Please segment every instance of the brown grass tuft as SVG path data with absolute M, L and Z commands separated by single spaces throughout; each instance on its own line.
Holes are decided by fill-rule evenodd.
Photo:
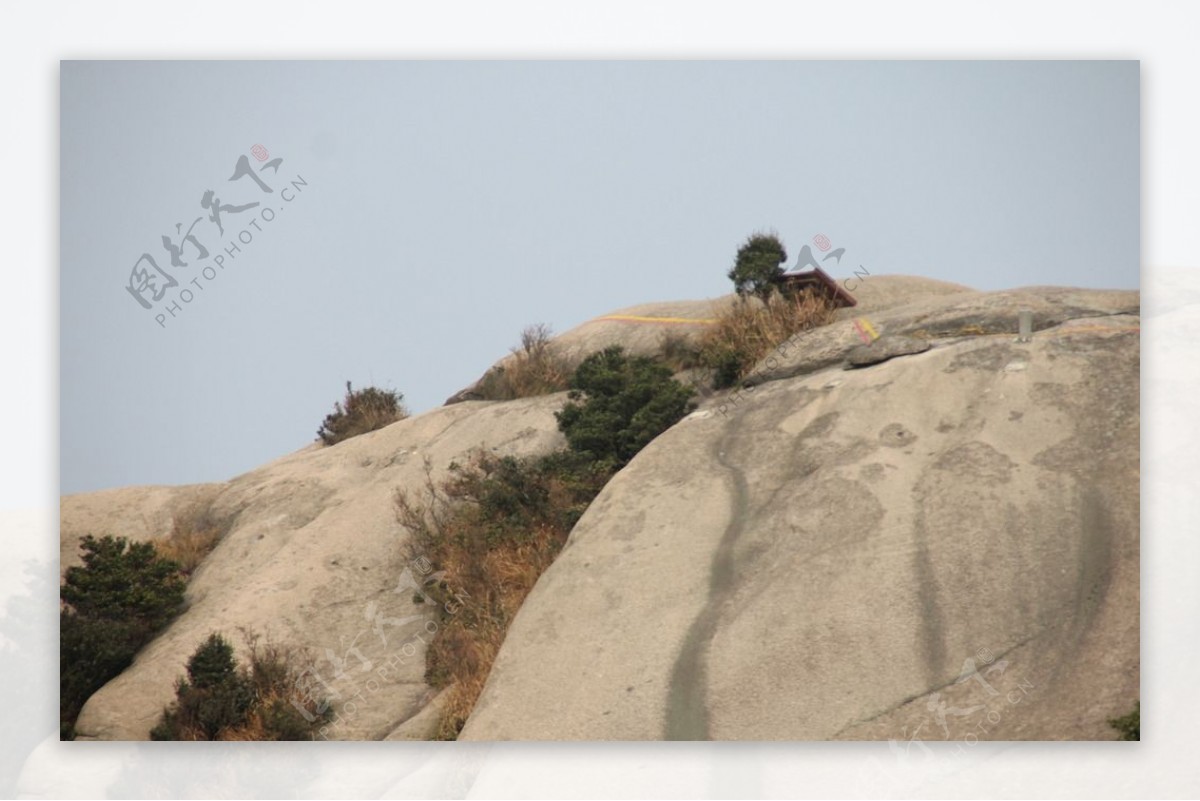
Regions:
M 810 292 L 784 296 L 776 291 L 764 302 L 754 298 L 740 298 L 727 309 L 719 313 L 717 322 L 705 331 L 700 343 L 701 359 L 704 365 L 715 370 L 714 382 L 717 387 L 731 386 L 744 377 L 773 349 L 795 334 L 834 322 L 836 307 L 823 296 Z
M 233 520 L 218 519 L 207 503 L 197 502 L 174 514 L 171 531 L 166 537 L 155 541 L 153 545 L 160 556 L 175 562 L 180 566 L 180 572 L 189 578 L 229 530 Z
M 567 389 L 574 365 L 554 343 L 552 328 L 543 324 L 528 326 L 522 333 L 520 344 L 511 349 L 511 355 L 505 362 L 490 369 L 480 381 L 475 391 L 485 400 L 505 400 L 549 394 Z
M 328 718 L 328 713 L 313 708 L 313 699 L 307 696 L 302 689 L 301 677 L 316 665 L 308 649 L 284 646 L 271 641 L 259 642 L 259 636 L 244 629 L 243 633 L 250 651 L 250 668 L 245 674 L 254 689 L 254 701 L 243 724 L 223 731 L 219 739 L 229 741 L 296 740 L 312 739 L 314 731 Z M 295 709 L 299 705 L 308 709 L 314 720 L 309 722 Z M 328 704 L 327 699 L 320 699 L 317 704 Z

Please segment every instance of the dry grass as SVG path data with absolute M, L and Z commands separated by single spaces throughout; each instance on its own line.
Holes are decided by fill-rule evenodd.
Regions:
M 396 493 L 397 518 L 412 534 L 409 557 L 429 559 L 443 575 L 439 584 L 426 590 L 441 606 L 443 617 L 426 653 L 426 681 L 435 688 L 447 688 L 437 739 L 456 739 L 480 694 L 510 623 L 538 578 L 558 555 L 574 524 L 609 476 L 562 454 L 533 460 L 504 459 L 478 451 L 465 466 L 459 467 L 439 486 L 428 475 L 422 499 L 415 500 L 401 490 Z
M 528 326 L 522 333 L 520 344 L 511 349 L 511 356 L 502 364 L 490 369 L 480 381 L 476 391 L 484 400 L 505 400 L 549 394 L 567 389 L 569 379 L 575 366 L 553 342 L 553 333 L 551 328 L 543 324 Z
M 243 630 L 250 652 L 250 668 L 246 675 L 254 689 L 254 701 L 243 724 L 223 731 L 218 739 L 227 741 L 302 740 L 311 738 L 314 731 L 329 718 L 327 699 L 318 699 L 317 704 L 324 708 L 313 709 L 314 701 L 303 692 L 301 679 L 315 664 L 313 657 L 306 649 L 288 647 L 269 641 L 260 644 L 258 635 Z M 314 720 L 308 721 L 296 710 L 297 705 L 305 707 Z
M 731 386 L 751 372 L 755 365 L 773 349 L 797 333 L 834 322 L 836 307 L 822 296 L 809 291 L 789 296 L 773 293 L 766 302 L 753 298 L 742 298 L 718 314 L 717 322 L 704 333 L 700 343 L 701 358 L 704 365 L 715 370 L 714 382 L 717 387 Z
M 207 503 L 197 502 L 178 512 L 173 518 L 171 532 L 165 537 L 154 542 L 154 547 L 160 556 L 175 562 L 180 566 L 180 573 L 189 578 L 229 530 L 232 521 L 218 518 Z

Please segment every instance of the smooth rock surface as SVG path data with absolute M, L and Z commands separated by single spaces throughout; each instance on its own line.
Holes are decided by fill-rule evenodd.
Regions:
M 881 337 L 901 335 L 934 341 L 989 335 L 1007 334 L 1016 339 L 1019 309 L 1030 309 L 1033 313 L 1033 330 L 1039 331 L 1069 320 L 1139 314 L 1140 300 L 1137 291 L 1119 290 L 1090 290 L 1056 287 L 1029 287 L 995 292 L 939 291 L 924 296 L 912 288 L 900 296 L 906 303 L 893 305 L 881 302 L 876 306 L 860 302 L 859 307 L 839 310 L 839 320 L 829 325 L 798 334 L 768 353 L 743 381 L 743 385 L 753 385 L 814 372 L 842 362 L 850 351 L 864 343 L 860 330 L 866 323 Z M 881 283 L 884 277 L 867 280 Z
M 901 335 L 891 335 L 877 339 L 868 344 L 861 345 L 850 350 L 847 355 L 847 361 L 850 366 L 857 367 L 863 367 L 879 363 L 898 356 L 909 355 L 924 352 L 932 346 L 929 341 Z
M 534 588 L 510 630 L 480 701 L 461 735 L 465 739 L 893 739 L 899 741 L 985 739 L 1115 739 L 1106 719 L 1129 712 L 1139 695 L 1139 344 L 1136 294 L 1058 289 L 948 296 L 881 312 L 875 325 L 902 332 L 925 328 L 948 336 L 930 351 L 852 371 L 808 369 L 805 375 L 755 386 L 735 408 L 721 409 L 717 398 L 651 443 L 608 485 L 574 529 L 565 551 Z M 1040 323 L 1031 343 L 1017 344 L 1006 329 L 1018 307 L 1033 307 Z
M 1041 287 L 986 293 L 929 279 L 870 275 L 853 290 L 860 304 L 763 359 L 743 389 L 711 396 L 616 475 L 577 525 L 562 556 L 541 578 L 515 620 L 479 704 L 463 732 L 464 739 L 957 739 L 969 730 L 982 739 L 1113 739 L 1106 719 L 1130 711 L 1139 691 L 1138 293 Z M 62 498 L 62 566 L 76 563 L 82 534 L 164 537 L 176 516 L 199 504 L 231 523 L 230 531 L 191 579 L 188 610 L 88 702 L 76 726 L 81 739 L 144 739 L 172 694 L 187 658 L 209 631 L 225 632 L 244 655 L 240 626 L 311 653 L 319 673 L 337 690 L 330 739 L 409 739 L 426 736 L 436 718 L 436 694 L 424 684 L 423 626 L 430 609 L 412 603 L 403 554 L 407 535 L 394 519 L 393 492 L 423 487 L 427 457 L 437 480 L 451 461 L 480 446 L 522 456 L 562 446 L 554 416 L 563 394 L 512 402 L 458 402 L 328 448 L 312 445 L 226 483 L 173 487 L 134 487 Z M 633 306 L 583 324 L 555 340 L 575 355 L 618 343 L 635 353 L 654 353 L 667 330 L 696 337 L 726 299 Z M 931 348 L 855 370 L 842 371 L 864 318 L 886 341 L 909 337 Z M 1016 312 L 1034 310 L 1033 342 L 1015 343 Z

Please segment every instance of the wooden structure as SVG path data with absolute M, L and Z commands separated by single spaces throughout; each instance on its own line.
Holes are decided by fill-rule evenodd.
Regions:
M 834 279 L 817 266 L 813 270 L 806 271 L 786 272 L 779 276 L 779 285 L 782 292 L 786 294 L 799 293 L 805 291 L 814 291 L 830 300 L 836 308 L 843 308 L 856 306 L 857 300 Z

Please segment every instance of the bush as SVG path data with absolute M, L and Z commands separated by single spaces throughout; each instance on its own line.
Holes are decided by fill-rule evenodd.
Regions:
M 734 265 L 727 275 L 734 284 L 735 290 L 739 296 L 753 295 L 765 300 L 772 294 L 784 269 L 782 265 L 787 261 L 787 253 L 781 240 L 773 233 L 758 232 L 748 237 L 738 250 Z
M 131 664 L 137 652 L 148 639 L 138 627 L 123 621 L 87 618 L 64 610 L 60 615 L 60 738 L 66 740 L 74 739 L 74 724 L 87 700 L 97 691 Z
M 572 370 L 570 361 L 564 356 L 553 342 L 552 329 L 542 323 L 527 327 L 522 333 L 520 345 L 511 349 L 511 355 L 504 363 L 489 369 L 473 391 L 483 400 L 505 400 L 549 394 L 565 390 Z
M 232 648 L 220 635 L 212 634 L 199 646 L 187 663 L 188 679 L 182 679 L 177 683 L 175 707 L 166 709 L 160 724 L 151 731 L 151 740 L 192 739 L 214 740 L 223 730 L 244 724 L 253 696 L 251 683 L 237 671 Z
M 308 713 L 305 704 L 311 702 L 299 689 L 299 678 L 304 669 L 296 653 L 270 645 L 259 647 L 257 637 L 249 636 L 250 668 L 238 668 L 231 645 L 219 634 L 212 633 L 196 650 L 186 664 L 187 678 L 181 678 L 176 684 L 176 700 L 165 709 L 159 722 L 150 732 L 151 740 L 307 740 L 329 717 L 328 702 L 318 702 L 319 715 Z
M 693 391 L 675 381 L 669 368 L 647 357 L 628 357 L 620 346 L 611 346 L 584 359 L 571 378 L 569 401 L 556 415 L 560 429 L 566 436 L 570 448 L 595 460 L 608 462 L 618 470 L 655 437 L 690 411 Z
M 1127 741 L 1140 741 L 1140 701 L 1135 703 L 1135 707 L 1133 711 L 1124 716 L 1108 720 L 1109 725 L 1116 729 L 1119 734 L 1119 739 Z
M 82 617 L 131 621 L 149 629 L 160 630 L 182 607 L 185 584 L 179 574 L 179 565 L 158 556 L 152 543 L 130 543 L 124 538 L 106 536 L 99 539 L 89 535 L 82 538 L 83 566 L 74 566 L 68 569 L 60 593 L 61 599 Z
M 347 381 L 347 394 L 342 402 L 335 403 L 335 411 L 326 416 L 318 432 L 318 437 L 326 445 L 332 445 L 349 438 L 375 430 L 407 417 L 407 412 L 402 405 L 403 395 L 398 392 L 371 387 L 356 391 L 352 390 L 351 382 Z
M 612 474 L 606 467 L 575 453 L 563 451 L 542 457 L 519 459 L 477 451 L 464 465 L 451 464 L 450 474 L 440 485 L 427 478 L 425 497 L 416 501 L 400 490 L 396 496 L 397 518 L 410 532 L 409 559 L 426 559 L 441 571 L 439 581 L 423 591 L 443 609 L 443 618 L 426 652 L 426 682 L 436 688 L 448 688 L 437 735 L 439 739 L 455 739 L 478 698 L 511 620 L 543 571 L 556 559 L 573 526 Z M 424 596 L 416 595 L 414 602 L 424 602 Z
M 214 633 L 203 643 L 199 646 L 187 663 L 186 670 L 192 686 L 198 689 L 211 689 L 227 683 L 236 677 L 236 664 L 234 660 L 232 647 L 219 635 Z
M 808 291 L 792 295 L 773 294 L 764 303 L 755 298 L 741 299 L 719 314 L 717 323 L 707 329 L 700 341 L 700 357 L 703 364 L 714 371 L 714 387 L 721 388 L 732 386 L 747 375 L 770 351 L 800 332 L 831 323 L 835 318 L 836 307 L 824 296 Z
M 661 338 L 659 345 L 659 357 L 661 361 L 675 372 L 679 372 L 705 366 L 701 356 L 701 349 L 697 341 L 682 332 L 676 331 L 665 331 Z
M 82 538 L 83 565 L 69 568 L 59 592 L 64 606 L 60 613 L 60 730 L 70 739 L 74 722 L 88 698 L 132 663 L 135 654 L 183 608 L 185 583 L 176 563 L 160 557 L 150 543 L 130 543 L 124 538 L 105 537 L 98 539 L 89 535 Z

